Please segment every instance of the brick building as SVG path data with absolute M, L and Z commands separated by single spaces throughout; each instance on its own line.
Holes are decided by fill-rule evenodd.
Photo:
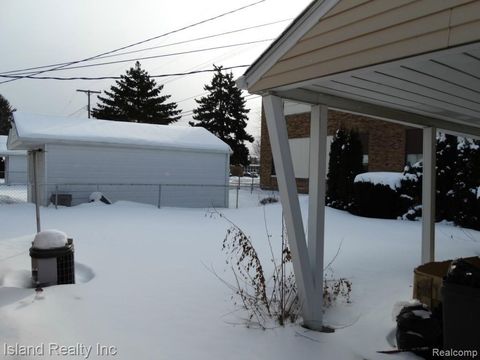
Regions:
M 364 161 L 365 171 L 403 171 L 405 164 L 416 162 L 422 158 L 422 131 L 418 129 L 402 125 L 329 109 L 328 134 L 328 148 L 336 130 L 342 127 L 346 129 L 354 129 L 359 132 L 364 153 Z M 310 117 L 309 109 L 305 106 L 293 104 L 285 104 L 285 111 L 288 134 L 298 189 L 301 192 L 308 192 L 308 177 Z M 277 185 L 268 132 L 264 117 L 262 113 L 261 128 L 261 151 L 260 184 L 263 189 L 276 189 Z

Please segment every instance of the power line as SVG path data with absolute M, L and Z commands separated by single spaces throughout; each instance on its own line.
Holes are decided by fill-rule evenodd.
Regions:
M 47 80 L 58 80 L 62 81 L 79 80 L 114 80 L 121 79 L 121 76 L 114 76 L 92 77 L 55 77 L 39 76 L 41 77 L 30 75 L 25 76 L 13 75 L 0 75 L 0 77 L 14 79 L 24 79 Z M 217 69 L 205 69 L 203 70 L 197 70 L 188 72 L 153 75 L 149 75 L 150 78 L 160 78 L 174 76 L 182 76 L 195 74 L 202 73 L 213 72 Z M 249 65 L 236 65 L 238 66 L 223 67 L 222 70 L 228 70 L 238 68 L 243 68 L 251 66 Z
M 272 25 L 291 20 L 291 18 L 285 19 L 267 23 L 257 25 L 234 30 L 215 34 L 182 41 L 141 49 L 118 53 L 109 55 L 100 56 L 95 59 L 101 59 L 113 57 L 146 51 L 177 45 L 213 38 L 249 30 Z M 15 75 L 22 75 L 22 72 L 33 70 L 58 66 L 68 64 L 68 62 L 62 62 L 64 63 L 59 63 L 40 66 L 26 68 L 1 72 L 0 74 L 10 74 L 15 73 Z
M 244 97 L 247 102 L 254 99 L 259 98 L 262 96 L 254 94 L 249 94 Z M 191 110 L 186 110 L 181 113 L 180 114 L 180 115 L 185 116 L 189 116 L 193 114 L 194 110 L 195 109 L 189 109 Z M 192 96 L 194 97 L 188 98 L 190 99 L 197 96 Z M 249 97 L 251 98 L 247 99 L 245 98 Z M 185 100 L 187 100 L 186 98 Z
M 205 95 L 206 94 L 208 94 L 208 90 L 207 92 L 205 92 L 195 95 L 191 96 L 187 98 L 182 99 L 178 101 L 176 101 L 177 104 L 194 98 Z
M 74 115 L 75 115 L 81 111 L 86 109 L 86 106 L 83 106 L 80 108 L 68 115 L 70 117 Z
M 37 75 L 79 63 L 84 62 L 95 59 L 101 56 L 107 55 L 139 45 L 175 33 L 203 24 L 234 13 L 256 5 L 267 0 L 260 0 L 253 3 L 244 6 L 201 21 L 183 27 L 160 35 L 156 36 L 121 47 L 113 50 L 98 54 L 97 55 L 80 60 L 70 62 L 64 65 L 59 66 L 52 69 L 48 69 L 37 72 L 32 75 Z M 18 80 L 29 76 L 24 76 L 22 77 L 11 78 L 0 83 L 1 84 Z
M 147 60 L 165 57 L 175 56 L 188 54 L 215 50 L 232 47 L 249 45 L 264 42 L 271 41 L 274 39 L 265 39 L 261 40 L 240 43 L 220 46 L 207 48 L 198 49 L 167 54 L 163 54 L 145 57 L 127 59 L 107 62 L 84 65 L 81 65 L 69 67 L 65 67 L 60 69 L 53 69 L 49 71 L 61 71 L 73 69 L 92 67 L 106 65 L 137 61 L 140 60 Z M 35 72 L 29 72 L 23 73 L 13 74 L 16 76 L 35 75 Z

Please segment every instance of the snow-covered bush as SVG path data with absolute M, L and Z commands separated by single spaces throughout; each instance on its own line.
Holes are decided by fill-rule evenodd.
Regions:
M 349 211 L 354 214 L 367 217 L 394 219 L 398 217 L 402 212 L 403 208 L 402 200 L 398 191 L 402 174 L 391 172 L 371 172 L 357 175 L 354 182 L 354 188 L 353 204 Z

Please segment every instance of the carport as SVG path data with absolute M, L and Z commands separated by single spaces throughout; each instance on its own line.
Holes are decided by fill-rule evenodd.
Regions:
M 280 193 L 299 292 L 303 303 L 303 316 L 306 327 L 317 330 L 323 330 L 322 308 L 324 253 L 324 214 L 327 120 L 328 109 L 334 109 L 400 123 L 423 129 L 423 208 L 421 254 L 421 264 L 435 259 L 435 140 L 437 129 L 451 134 L 480 137 L 480 0 L 419 0 L 319 0 L 311 3 L 245 73 L 236 83 L 251 93 L 262 95 Z M 308 228 L 306 234 L 303 226 L 290 153 L 283 107 L 284 99 L 311 105 L 309 204 Z

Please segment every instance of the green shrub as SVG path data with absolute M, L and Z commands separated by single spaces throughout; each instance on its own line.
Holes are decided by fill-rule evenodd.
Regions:
M 353 187 L 354 191 L 353 203 L 350 212 L 356 215 L 375 218 L 395 219 L 400 216 L 403 212 L 404 205 L 398 191 L 391 188 L 390 186 L 381 184 L 374 184 L 370 182 L 355 182 Z

